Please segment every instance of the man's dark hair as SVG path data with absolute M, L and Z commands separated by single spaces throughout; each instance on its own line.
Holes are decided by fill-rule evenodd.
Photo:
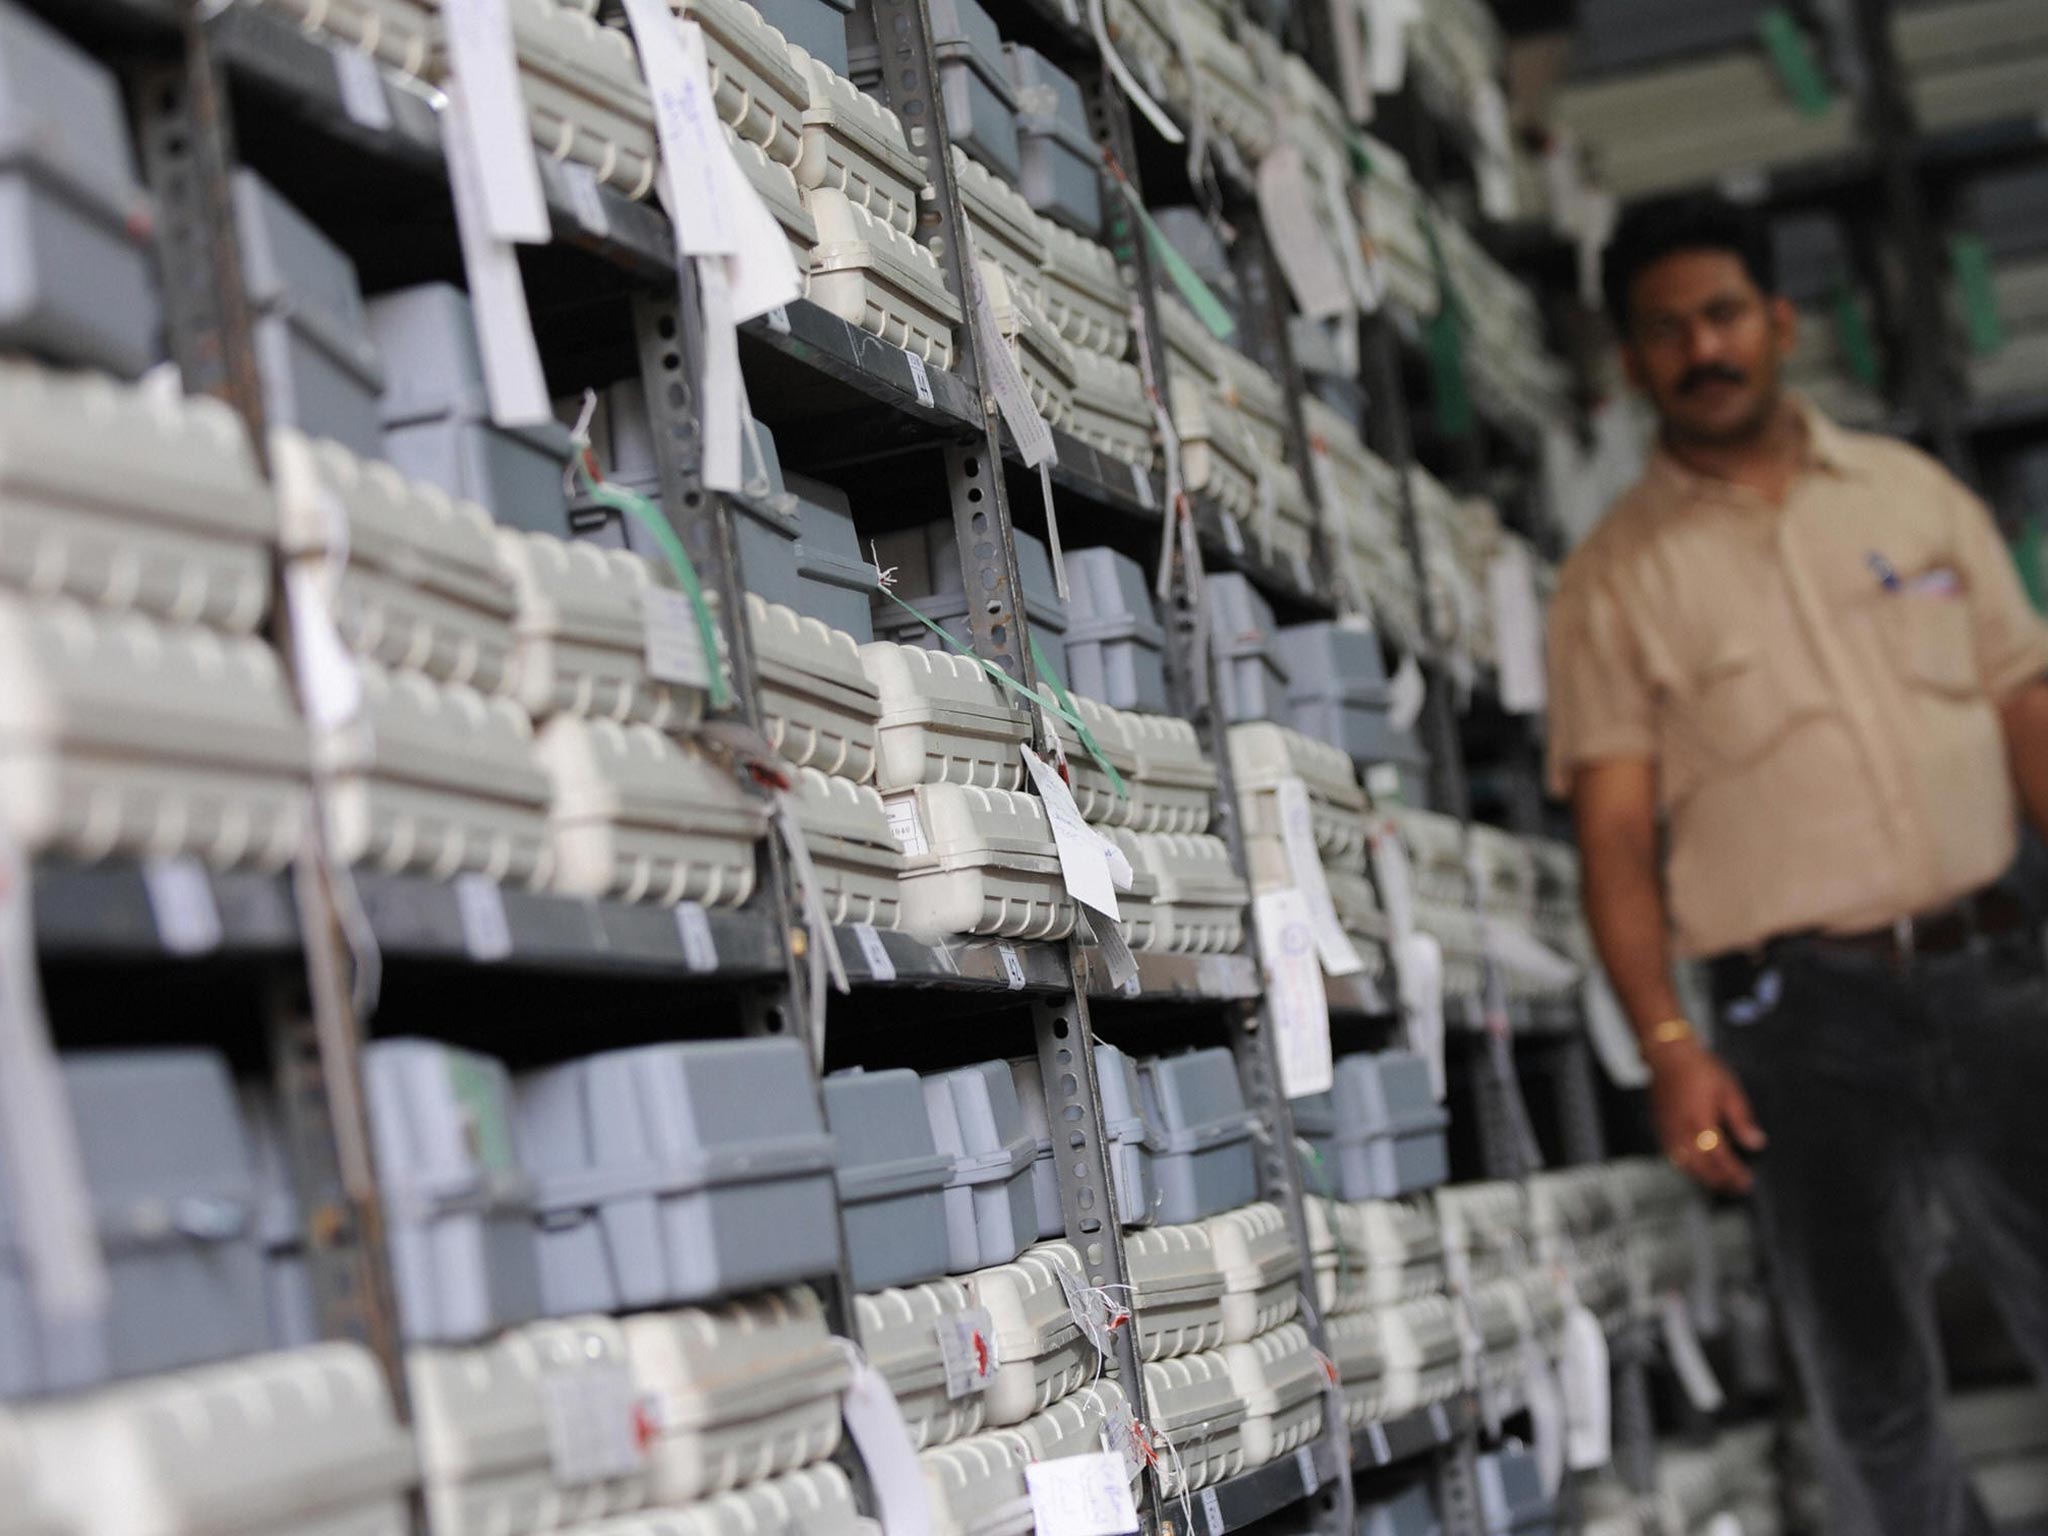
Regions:
M 1629 298 L 1634 280 L 1651 265 L 1676 251 L 1723 251 L 1739 257 L 1751 278 L 1767 294 L 1775 292 L 1775 260 L 1766 223 L 1751 210 L 1717 194 L 1689 194 L 1659 198 L 1632 206 L 1624 214 L 1603 257 L 1604 298 L 1615 325 L 1625 336 L 1630 329 Z

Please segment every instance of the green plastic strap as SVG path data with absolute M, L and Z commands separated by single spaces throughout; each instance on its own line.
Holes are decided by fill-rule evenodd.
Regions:
M 1117 185 L 1138 219 L 1149 243 L 1183 298 L 1214 336 L 1221 340 L 1232 340 L 1237 325 L 1219 299 L 1154 221 L 1135 191 L 1127 181 L 1119 180 Z
M 1432 219 L 1425 212 L 1421 223 L 1439 285 L 1440 301 L 1437 313 L 1426 323 L 1425 338 L 1432 381 L 1433 408 L 1438 430 L 1448 438 L 1463 438 L 1473 433 L 1475 422 L 1465 364 L 1465 308 L 1452 280 Z
M 2029 516 L 2023 523 L 2013 549 L 2013 556 L 2025 589 L 2032 604 L 2038 612 L 2048 612 L 2048 573 L 2043 566 L 2045 549 L 2042 524 L 2038 517 Z
M 1048 685 L 1061 708 L 1061 715 L 1073 722 L 1083 747 L 1107 776 L 1117 798 L 1129 799 L 1127 786 L 1080 715 L 1060 677 L 1034 633 L 1029 640 L 1035 669 Z
M 677 533 L 649 499 L 595 477 L 583 453 L 575 458 L 575 471 L 587 495 L 599 503 L 635 520 L 650 533 L 662 551 L 692 607 L 706 659 L 710 706 L 715 710 L 726 708 L 730 701 L 716 622 L 713 618 L 696 569 Z
M 1982 238 L 1974 234 L 1960 233 L 1951 236 L 1949 244 L 1950 258 L 1964 312 L 1967 335 L 1973 351 L 1981 355 L 1996 352 L 2004 346 L 2006 339 L 2005 329 L 1999 312 L 1989 253 Z
M 1760 38 L 1781 83 L 1803 116 L 1814 118 L 1825 115 L 1833 105 L 1833 94 L 1814 55 L 1810 40 L 1787 7 L 1777 6 L 1765 12 L 1759 23 Z
M 1874 388 L 1880 383 L 1880 368 L 1875 342 L 1861 304 L 1847 278 L 1837 275 L 1831 286 L 1831 299 L 1838 342 L 1850 373 L 1859 383 Z

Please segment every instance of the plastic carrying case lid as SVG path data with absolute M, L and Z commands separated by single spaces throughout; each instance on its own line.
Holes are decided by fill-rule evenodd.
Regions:
M 942 1189 L 949 1179 L 954 1159 L 937 1148 L 925 1108 L 921 1080 L 915 1071 L 900 1069 L 871 1072 L 854 1069 L 830 1074 L 822 1084 L 826 1121 L 834 1141 L 838 1188 L 842 1205 L 903 1194 Z
M 1025 1125 L 1009 1066 L 1004 1061 L 991 1061 L 925 1077 L 922 1083 L 925 1105 L 936 1146 L 950 1158 L 949 1186 L 996 1182 L 1026 1171 L 1035 1159 L 1037 1143 Z
M 1341 1140 L 1357 1141 L 1378 1135 L 1442 1129 L 1448 1125 L 1448 1112 L 1436 1101 L 1427 1063 L 1419 1054 L 1398 1051 L 1349 1055 L 1337 1061 L 1333 1094 L 1338 1108 L 1336 1133 Z
M 1217 1047 L 1173 1057 L 1156 1058 L 1142 1064 L 1139 1070 L 1145 1116 L 1153 1127 L 1158 1149 L 1169 1154 L 1194 1152 L 1250 1136 L 1256 1119 L 1246 1107 L 1234 1062 L 1229 1049 Z
M 1118 551 L 1104 546 L 1066 551 L 1064 557 L 1069 583 L 1067 639 L 1074 641 L 1134 639 L 1150 649 L 1163 646 L 1164 632 L 1152 600 L 1149 579 L 1139 563 Z

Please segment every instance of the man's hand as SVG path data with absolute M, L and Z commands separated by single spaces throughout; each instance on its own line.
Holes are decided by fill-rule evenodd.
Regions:
M 1708 1188 L 1729 1193 L 1748 1193 L 1754 1179 L 1736 1149 L 1753 1153 L 1763 1149 L 1767 1141 L 1733 1072 L 1718 1057 L 1694 1040 L 1663 1045 L 1652 1053 L 1651 1099 L 1660 1141 L 1673 1164 Z

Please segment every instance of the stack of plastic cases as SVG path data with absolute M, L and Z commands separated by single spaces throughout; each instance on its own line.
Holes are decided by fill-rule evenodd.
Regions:
M 821 188 L 833 189 L 878 220 L 905 235 L 914 235 L 918 200 L 927 180 L 921 162 L 912 151 L 900 118 L 886 106 L 826 62 L 792 50 L 806 80 L 808 100 L 802 119 L 802 145 L 793 169 L 798 185 L 807 195 Z
M 847 20 L 853 7 L 849 0 L 759 0 L 755 7 L 788 42 L 843 76 L 850 73 Z
M 1148 473 L 1153 460 L 1153 420 L 1139 368 L 1135 364 L 1077 347 L 1074 352 L 1076 376 L 1071 431 L 1075 437 L 1106 455 Z
M 1529 1252 L 1528 1209 L 1522 1184 L 1506 1180 L 1490 1180 L 1441 1186 L 1433 1196 L 1442 1233 L 1446 1261 L 1455 1275 L 1461 1271 L 1472 1283 L 1480 1282 L 1518 1270 Z
M 1215 350 L 1226 405 L 1233 407 L 1261 489 L 1259 512 L 1248 532 L 1267 558 L 1301 567 L 1312 557 L 1316 517 L 1304 478 L 1307 468 L 1293 459 L 1286 393 L 1276 377 L 1235 347 L 1219 344 Z
M 1199 1222 L 1127 1230 L 1125 1237 L 1126 1263 L 1140 1359 L 1155 1360 L 1216 1349 L 1223 1341 L 1225 1280 L 1208 1227 Z
M 839 1260 L 832 1140 L 826 1131 L 801 1045 L 788 1039 L 653 1044 L 598 1053 L 523 1075 L 517 1087 L 518 1130 L 523 1158 L 535 1181 L 534 1207 L 543 1296 L 549 1312 L 610 1311 L 694 1301 L 830 1273 Z
M 1315 1275 L 1319 1307 L 1325 1315 L 1339 1315 L 1367 1307 L 1384 1305 L 1442 1290 L 1445 1282 L 1442 1237 L 1433 1211 L 1425 1201 L 1344 1201 L 1311 1195 L 1307 1202 L 1312 1251 L 1310 1268 Z
M 488 1343 L 471 1346 L 414 1348 L 407 1353 L 406 1368 L 429 1525 L 440 1536 L 482 1536 L 516 1527 L 537 1512 L 551 1530 L 637 1510 L 647 1499 L 646 1479 L 638 1456 L 622 1457 L 596 1476 L 568 1479 L 556 1468 L 553 1416 L 559 1401 L 575 1401 L 591 1446 L 634 1445 L 636 1402 L 630 1386 L 623 1330 L 615 1319 L 591 1316 L 537 1321 L 509 1329 Z
M 1245 1394 L 1233 1381 L 1227 1356 L 1219 1350 L 1148 1362 L 1144 1368 L 1149 1430 L 1171 1448 L 1161 1454 L 1162 1492 L 1169 1498 L 1235 1477 L 1248 1466 L 1243 1430 L 1249 1412 Z
M 1311 1343 L 1304 1325 L 1290 1322 L 1248 1340 L 1231 1343 L 1222 1350 L 1233 1384 L 1246 1403 L 1246 1417 L 1240 1430 L 1246 1466 L 1264 1465 L 1311 1443 L 1323 1430 L 1328 1381 L 1319 1352 Z
M 307 31 L 314 31 L 407 77 L 427 78 L 434 63 L 436 25 L 431 0 L 256 0 L 256 4 L 285 14 Z
M 955 144 L 953 164 L 975 254 L 982 262 L 993 262 L 1017 293 L 1036 308 L 1042 296 L 1042 270 L 1047 254 L 1047 224 L 1013 186 L 970 157 Z
M 1063 1240 L 1036 1245 L 1012 1261 L 956 1277 L 965 1288 L 971 1304 L 989 1312 L 993 1328 L 994 1368 L 981 1395 L 986 1425 L 993 1428 L 1019 1424 L 1072 1393 L 1097 1374 L 1101 1357 L 1079 1326 L 1068 1302 L 1066 1284 L 1080 1282 L 1083 1272 L 1078 1252 Z
M 1035 210 L 1068 228 L 1094 238 L 1103 224 L 1101 159 L 1089 129 L 1085 106 L 1077 83 L 1034 49 L 1013 43 L 1004 45 L 1007 68 L 1016 97 L 1020 150 L 1019 186 Z
M 885 803 L 903 855 L 899 927 L 919 934 L 966 934 L 1012 939 L 1062 940 L 1074 930 L 1077 910 L 1062 876 L 1049 820 L 1038 798 L 1030 792 L 933 782 L 888 797 Z
M 916 355 L 928 365 L 946 369 L 953 363 L 955 330 L 963 315 L 959 302 L 946 287 L 936 259 L 926 247 L 832 186 L 807 193 L 804 204 L 815 223 L 817 242 L 809 256 L 809 298 L 844 321 Z
M 988 256 L 977 258 L 977 268 L 997 330 L 1016 361 L 1033 408 L 1051 427 L 1071 429 L 1078 376 L 1075 354 L 1033 298 L 1017 288 L 1003 268 Z
M 1015 182 L 1021 170 L 1016 114 L 1017 106 L 1004 61 L 1002 39 L 994 18 L 975 0 L 938 0 L 931 8 L 930 22 L 950 143 L 961 147 L 1006 180 Z M 853 78 L 870 84 L 879 78 L 887 62 L 872 38 L 856 41 L 850 52 Z
M 834 1139 L 840 1215 L 851 1282 L 858 1292 L 914 1284 L 943 1275 L 952 1255 L 946 1238 L 944 1189 L 951 1174 L 952 1158 L 938 1150 L 925 1109 L 921 1080 L 915 1072 L 899 1069 L 883 1071 L 843 1071 L 827 1077 L 822 1085 L 826 1120 Z
M 359 1536 L 405 1536 L 417 1470 L 412 1438 L 395 1414 L 382 1372 L 368 1350 L 354 1343 L 331 1343 L 168 1372 L 27 1408 L 15 1419 L 32 1488 L 29 1510 L 11 1502 L 7 1515 L 42 1513 L 49 1531 L 166 1531 L 233 1530 L 267 1536 L 314 1530 L 348 1531 Z
M 659 1403 L 658 1432 L 648 1448 L 648 1497 L 651 1504 L 681 1504 L 809 1466 L 833 1454 L 840 1440 L 840 1395 L 849 1380 L 849 1359 L 829 1333 L 821 1302 L 808 1287 L 797 1286 L 699 1307 L 635 1314 L 621 1320 L 635 1390 Z
M 776 164 L 794 168 L 802 154 L 803 117 L 810 104 L 810 85 L 798 51 L 745 0 L 669 0 L 670 8 L 679 16 L 702 26 L 713 95 L 713 111 L 741 141 L 754 146 Z
M 1531 1332 L 1521 1274 L 1502 1276 L 1473 1286 L 1461 1297 L 1473 1344 L 1479 1390 L 1497 1413 L 1511 1413 L 1521 1407 L 1524 1375 L 1520 1344 Z
M 1096 1452 L 1102 1447 L 1104 1433 L 1113 1420 L 1132 1421 L 1128 1401 L 1119 1382 L 1106 1378 L 1082 1388 L 1014 1427 L 1009 1433 L 1024 1443 L 1031 1461 L 1044 1461 Z M 1131 1479 L 1135 1483 L 1138 1467 L 1130 1465 Z
M 1378 1311 L 1385 1362 L 1380 1412 L 1389 1420 L 1453 1397 L 1463 1384 L 1461 1332 L 1454 1302 L 1445 1295 L 1429 1295 L 1382 1308 Z
M 134 377 L 155 361 L 160 312 L 151 277 L 144 194 L 138 182 L 119 86 L 110 71 L 18 6 L 0 8 L 0 185 L 8 211 L 0 220 L 0 265 L 17 279 L 0 305 L 0 347 Z
M 1070 586 L 1066 654 L 1072 689 L 1116 708 L 1164 714 L 1169 710 L 1163 663 L 1164 633 L 1154 608 L 1149 579 L 1137 561 L 1107 546 L 1067 550 L 1064 561 Z
M 953 1397 L 947 1392 L 947 1367 L 939 1336 L 975 1307 L 965 1282 L 957 1278 L 939 1278 L 922 1283 L 858 1294 L 853 1303 L 859 1344 L 873 1366 L 883 1375 L 901 1413 L 914 1450 L 947 1443 L 980 1431 L 986 1420 L 986 1399 L 980 1391 Z
M 877 787 L 887 796 L 925 784 L 964 784 L 1009 789 L 1021 787 L 1025 771 L 1018 748 L 1028 739 L 1029 726 L 974 659 L 947 650 L 927 649 L 884 640 L 862 647 L 858 656 L 878 702 Z
M 1283 722 L 1290 717 L 1286 699 L 1290 679 L 1274 637 L 1276 628 L 1270 606 L 1248 578 L 1238 573 L 1219 573 L 1209 578 L 1206 587 L 1209 620 L 1217 658 L 1216 679 L 1220 703 L 1227 720 L 1234 724 L 1258 721 Z
M 880 697 L 853 636 L 782 605 L 764 602 L 750 593 L 747 598 L 749 630 L 755 649 L 763 732 L 786 762 L 864 784 L 875 778 Z
M 1250 891 L 1232 867 L 1228 846 L 1221 837 L 1203 833 L 1142 833 L 1137 836 L 1142 862 L 1156 884 L 1153 915 L 1154 930 L 1147 948 L 1177 953 L 1217 954 L 1234 952 L 1241 946 Z
M 1265 1334 L 1297 1317 L 1300 1306 L 1302 1257 L 1294 1248 L 1285 1217 L 1278 1206 L 1268 1202 L 1256 1202 L 1204 1220 L 1214 1259 L 1224 1278 L 1222 1343 L 1238 1344 Z
M 1303 421 L 1312 439 L 1325 445 L 1331 488 L 1339 499 L 1340 523 L 1332 530 L 1337 579 L 1368 601 L 1377 623 L 1392 638 L 1413 650 L 1421 641 L 1413 571 L 1399 531 L 1400 481 L 1394 470 L 1364 445 L 1355 420 L 1313 395 L 1302 396 Z
M 1100 1042 L 1095 1047 L 1097 1076 L 1119 1222 L 1126 1228 L 1147 1225 L 1153 1220 L 1152 1140 L 1141 1110 L 1141 1094 L 1135 1061 L 1112 1045 Z M 1045 1105 L 1042 1073 L 1036 1057 L 1010 1062 L 1014 1086 L 1026 1126 L 1037 1142 L 1032 1176 L 1039 1237 L 1054 1237 L 1065 1231 L 1050 1121 Z
M 861 923 L 892 930 L 899 925 L 902 850 L 880 796 L 873 787 L 806 767 L 797 770 L 790 800 L 803 831 L 824 919 L 834 925 Z
M 1409 806 L 1389 805 L 1384 810 L 1409 859 L 1417 926 L 1437 937 L 1444 950 L 1446 995 L 1477 996 L 1483 988 L 1483 938 L 1468 896 L 1469 873 L 1463 824 L 1454 817 Z
M 918 1458 L 926 1489 L 931 1536 L 1024 1536 L 1033 1529 L 1033 1512 L 1023 1471 L 1030 1458 L 1029 1446 L 1014 1434 L 986 1432 L 955 1443 L 921 1452 Z
M 873 640 L 871 606 L 880 589 L 879 572 L 863 555 L 847 497 L 836 488 L 801 476 L 788 475 L 787 486 L 796 497 L 799 530 L 796 548 L 798 597 L 794 606 L 865 645 Z
M 1132 869 L 1132 881 L 1128 889 L 1118 889 L 1119 925 L 1127 943 L 1135 951 L 1145 951 L 1153 948 L 1158 930 L 1154 904 L 1158 891 L 1157 882 L 1143 864 L 1143 851 L 1137 834 L 1124 827 L 1111 827 L 1103 829 L 1103 835 L 1120 850 Z
M 363 1048 L 364 1086 L 384 1192 L 401 1332 L 409 1344 L 465 1344 L 540 1315 L 543 1307 L 531 1180 L 518 1159 L 510 1074 L 499 1061 L 434 1041 L 401 1038 L 374 1041 Z
M 1445 1138 L 1449 1116 L 1436 1099 L 1427 1062 L 1420 1055 L 1399 1051 L 1349 1054 L 1338 1061 L 1332 1093 L 1303 1101 L 1302 1134 L 1317 1151 L 1323 1176 L 1335 1195 L 1347 1201 L 1389 1200 L 1436 1187 L 1448 1176 Z
M 1248 721 L 1229 728 L 1229 748 L 1248 840 L 1254 843 L 1254 873 L 1274 858 L 1286 859 L 1277 793 L 1282 779 L 1299 777 L 1307 790 L 1313 839 L 1323 862 L 1329 867 L 1363 874 L 1368 830 L 1365 795 L 1345 754 L 1339 749 L 1311 739 L 1290 728 L 1265 721 Z
M 1177 8 L 1192 69 L 1199 82 L 1196 95 L 1216 131 L 1232 140 L 1247 164 L 1255 167 L 1275 145 L 1276 123 L 1267 88 L 1259 78 L 1250 53 L 1227 34 L 1220 19 L 1197 4 Z
M 927 1076 L 923 1082 L 924 1102 L 937 1148 L 952 1159 L 944 1200 L 950 1268 L 958 1274 L 1012 1261 L 1038 1234 L 1032 1182 L 1035 1143 L 1027 1128 L 1007 1063 L 992 1061 Z
M 567 504 L 562 481 L 571 450 L 568 430 L 554 423 L 512 430 L 494 424 L 486 399 L 474 314 L 467 293 L 442 282 L 382 295 L 367 306 L 368 323 L 385 370 L 382 454 L 409 477 L 434 483 L 454 497 L 480 502 L 501 525 L 562 535 L 567 533 Z
M 0 1184 L 0 1227 L 17 1234 L 59 1223 L 91 1233 L 105 1262 L 107 1292 L 77 1316 L 45 1316 L 27 1253 L 19 1244 L 0 1250 L 0 1398 L 73 1389 L 117 1378 L 201 1364 L 264 1348 L 268 1341 L 264 1259 L 256 1231 L 255 1170 L 225 1061 L 209 1051 L 160 1050 L 65 1053 L 52 1083 L 64 1097 L 47 1115 L 53 1134 L 66 1125 L 75 1137 L 86 1208 L 73 1208 L 61 1188 Z M 28 1200 L 53 1204 L 31 1211 Z
M 1135 814 L 1135 802 L 1129 789 L 1137 762 L 1124 714 L 1078 692 L 1067 695 L 1077 719 L 1087 726 L 1092 747 L 1084 741 L 1079 730 L 1062 716 L 1052 716 L 1052 725 L 1068 759 L 1068 783 L 1078 809 L 1086 822 L 1105 827 L 1125 826 Z M 1113 768 L 1122 788 L 1111 777 L 1109 770 Z
M 1155 1131 L 1160 1149 L 1154 1159 L 1154 1175 L 1158 1190 L 1157 1218 L 1164 1222 L 1194 1222 L 1252 1202 L 1258 1192 L 1253 1134 L 1255 1118 L 1247 1108 L 1234 1061 L 1228 1049 L 1217 1047 L 1143 1061 L 1140 1073 L 1145 1118 Z
M 880 1523 L 859 1515 L 849 1475 L 835 1463 L 821 1462 L 696 1501 L 682 1508 L 660 1508 L 574 1527 L 575 1536 L 880 1536 Z
M 1113 252 L 1094 238 L 1049 222 L 1042 226 L 1045 254 L 1040 276 L 1045 311 L 1064 338 L 1078 351 L 1106 360 L 1125 359 L 1130 336 L 1130 296 Z M 1137 462 L 1149 462 L 1149 454 L 1140 456 Z
M 1136 761 L 1136 770 L 1131 781 L 1132 812 L 1128 824 L 1136 832 L 1206 832 L 1213 819 L 1218 770 L 1203 754 L 1200 738 L 1192 722 L 1176 716 L 1132 711 L 1124 717 Z
M 1400 1494 L 1373 1504 L 1360 1511 L 1360 1536 L 1441 1536 L 1442 1527 L 1425 1483 L 1417 1481 Z
M 649 196 L 655 184 L 658 158 L 653 106 L 636 49 L 626 32 L 602 25 L 584 4 L 563 0 L 510 0 L 508 6 L 519 67 L 519 85 L 535 147 L 544 157 L 585 167 L 600 181 L 633 200 Z
M 1328 620 L 1280 628 L 1275 635 L 1289 675 L 1290 723 L 1304 734 L 1342 749 L 1362 773 L 1374 764 L 1392 763 L 1411 775 L 1426 766 L 1426 758 L 1410 731 L 1395 729 L 1387 715 L 1389 694 L 1377 635 L 1370 629 L 1350 628 Z
M 1217 354 L 1224 349 L 1176 296 L 1159 293 L 1158 309 L 1167 355 L 1167 396 L 1175 430 L 1181 440 L 1183 473 L 1187 490 L 1207 493 L 1225 512 L 1242 521 L 1252 518 L 1259 509 L 1258 475 L 1247 427 L 1236 408 L 1225 399 Z
M 1552 1505 L 1542 1487 L 1542 1475 L 1534 1454 L 1512 1442 L 1500 1450 L 1480 1455 L 1475 1469 L 1483 1527 L 1488 1536 L 1546 1536 L 1554 1529 Z
M 967 598 L 955 524 L 948 520 L 883 537 L 876 545 L 881 563 L 897 571 L 896 593 L 913 608 L 942 627 L 960 646 L 971 648 Z M 1067 673 L 1063 641 L 1068 627 L 1067 604 L 1060 598 L 1047 545 L 1033 534 L 1013 530 L 1013 540 L 1029 632 L 1063 678 Z M 873 609 L 877 636 L 930 648 L 947 648 L 930 630 L 895 602 L 882 601 Z

